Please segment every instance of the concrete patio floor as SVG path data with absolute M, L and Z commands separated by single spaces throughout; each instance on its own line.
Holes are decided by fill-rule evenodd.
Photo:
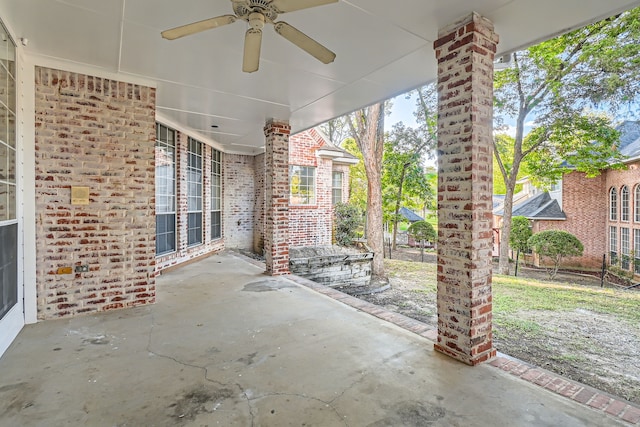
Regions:
M 263 269 L 232 253 L 222 253 L 158 277 L 156 305 L 64 320 L 49 321 L 27 326 L 0 360 L 0 426 L 457 426 L 597 426 L 626 425 L 618 419 L 537 386 L 490 365 L 469 367 L 436 353 L 430 340 L 287 280 L 263 275 Z

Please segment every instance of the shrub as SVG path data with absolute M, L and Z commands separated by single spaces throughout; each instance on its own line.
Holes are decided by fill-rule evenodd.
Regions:
M 357 207 L 346 203 L 338 203 L 334 205 L 335 227 L 335 239 L 337 244 L 343 246 L 349 246 L 353 244 L 353 239 L 355 238 L 357 229 L 360 224 L 361 214 Z
M 527 218 L 523 216 L 516 216 L 512 218 L 511 231 L 509 242 L 510 246 L 515 250 L 525 253 L 530 249 L 528 242 L 532 235 L 532 232 Z
M 581 256 L 584 249 L 582 243 L 572 234 L 564 231 L 556 230 L 547 230 L 533 235 L 528 241 L 532 249 L 542 257 L 546 257 L 551 259 L 553 263 L 553 267 L 547 270 L 551 279 L 555 279 L 562 257 Z
M 407 230 L 409 234 L 413 235 L 416 241 L 424 241 L 433 242 L 437 239 L 437 235 L 433 226 L 429 223 L 425 221 L 417 221 L 409 226 L 408 230 Z

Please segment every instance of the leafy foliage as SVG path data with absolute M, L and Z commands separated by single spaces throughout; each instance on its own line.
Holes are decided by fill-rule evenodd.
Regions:
M 361 211 L 365 211 L 367 208 L 367 178 L 363 160 L 363 156 L 354 139 L 352 138 L 348 138 L 343 141 L 342 147 L 351 154 L 358 158 L 359 163 L 350 167 L 349 180 L 350 178 L 349 186 L 350 190 L 349 195 L 349 200 L 351 204 L 357 206 Z
M 589 110 L 597 107 L 613 115 L 625 108 L 632 108 L 640 90 L 640 7 L 562 35 L 529 48 L 512 54 L 512 67 L 495 73 L 494 86 L 495 123 L 498 130 L 504 129 L 506 123 L 515 123 L 515 137 L 511 159 L 501 151 L 500 143 L 496 141 L 495 150 L 498 167 L 506 185 L 505 208 L 502 233 L 503 239 L 509 240 L 514 191 L 520 169 L 525 163 L 534 183 L 547 186 L 557 181 L 568 166 L 593 176 L 621 160 L 621 156 L 615 148 L 620 136 L 612 127 L 610 117 Z M 508 247 L 501 246 L 499 271 L 505 273 L 508 269 Z M 525 137 L 525 122 L 532 119 L 532 129 Z
M 362 214 L 358 207 L 344 203 L 338 203 L 334 205 L 335 227 L 335 239 L 338 245 L 345 246 L 349 246 L 353 244 L 353 240 L 356 236 L 356 231 L 361 223 Z
M 530 226 L 529 221 L 526 217 L 522 216 L 517 216 L 513 218 L 509 243 L 512 249 L 522 252 L 526 252 L 530 247 L 528 242 L 532 235 L 532 232 Z
M 562 257 L 581 256 L 584 249 L 582 244 L 577 237 L 570 233 L 559 230 L 547 230 L 534 234 L 527 242 L 533 249 L 537 253 L 541 256 L 550 258 L 553 264 L 553 268 L 547 269 L 551 279 L 555 279 Z
M 382 182 L 383 188 L 383 208 L 386 220 L 394 220 L 400 206 L 405 206 L 412 209 L 422 210 L 433 205 L 434 199 L 434 190 L 429 181 L 427 173 L 423 165 L 422 157 L 425 150 L 433 144 L 432 139 L 425 139 L 419 130 L 406 127 L 402 122 L 395 125 L 385 145 Z
M 422 241 L 435 242 L 437 238 L 437 234 L 433 226 L 429 222 L 423 221 L 415 221 L 408 229 L 408 233 L 414 236 L 417 241 Z

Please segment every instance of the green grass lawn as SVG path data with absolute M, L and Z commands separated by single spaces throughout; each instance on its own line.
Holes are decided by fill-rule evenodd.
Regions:
M 572 311 L 578 309 L 589 310 L 596 313 L 613 315 L 622 320 L 635 324 L 640 323 L 640 292 L 582 286 L 528 278 L 498 275 L 494 274 L 492 287 L 493 293 L 493 309 L 498 325 L 501 319 L 500 314 L 512 315 L 525 310 L 550 311 Z M 385 264 L 389 277 L 398 277 L 415 282 L 416 290 L 422 292 L 436 292 L 436 264 L 410 262 L 386 259 Z
M 500 351 L 530 363 L 640 404 L 640 380 L 635 363 L 638 352 L 640 321 L 640 292 L 536 279 L 532 278 L 494 275 L 492 284 L 493 302 L 492 320 L 494 346 Z M 435 313 L 437 302 L 436 264 L 385 259 L 385 267 L 393 285 L 395 279 L 399 289 L 403 289 L 404 297 L 395 296 L 395 303 L 403 314 L 411 317 L 420 316 L 422 312 Z M 404 307 L 397 302 L 412 301 Z M 589 283 L 578 279 L 576 283 Z
M 561 311 L 572 311 L 578 309 L 590 310 L 597 313 L 614 315 L 619 318 L 635 323 L 640 322 L 640 293 L 613 289 L 605 289 L 543 281 L 509 276 L 493 275 L 494 311 L 498 313 L 514 313 L 521 310 Z

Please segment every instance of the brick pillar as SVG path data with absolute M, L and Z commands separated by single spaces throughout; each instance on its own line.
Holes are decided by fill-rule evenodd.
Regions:
M 495 356 L 492 340 L 492 271 L 492 143 L 493 61 L 498 39 L 491 22 L 474 13 L 464 19 L 440 31 L 439 38 L 434 44 L 438 66 L 438 262 L 437 292 L 438 316 L 438 338 L 435 349 L 469 365 L 476 365 Z
M 266 194 L 265 236 L 264 241 L 266 268 L 267 275 L 280 275 L 289 274 L 289 166 L 288 162 L 289 154 L 289 144 L 290 126 L 288 122 L 282 121 L 269 120 L 264 129 L 266 140 L 265 164 L 266 172 L 265 182 Z

